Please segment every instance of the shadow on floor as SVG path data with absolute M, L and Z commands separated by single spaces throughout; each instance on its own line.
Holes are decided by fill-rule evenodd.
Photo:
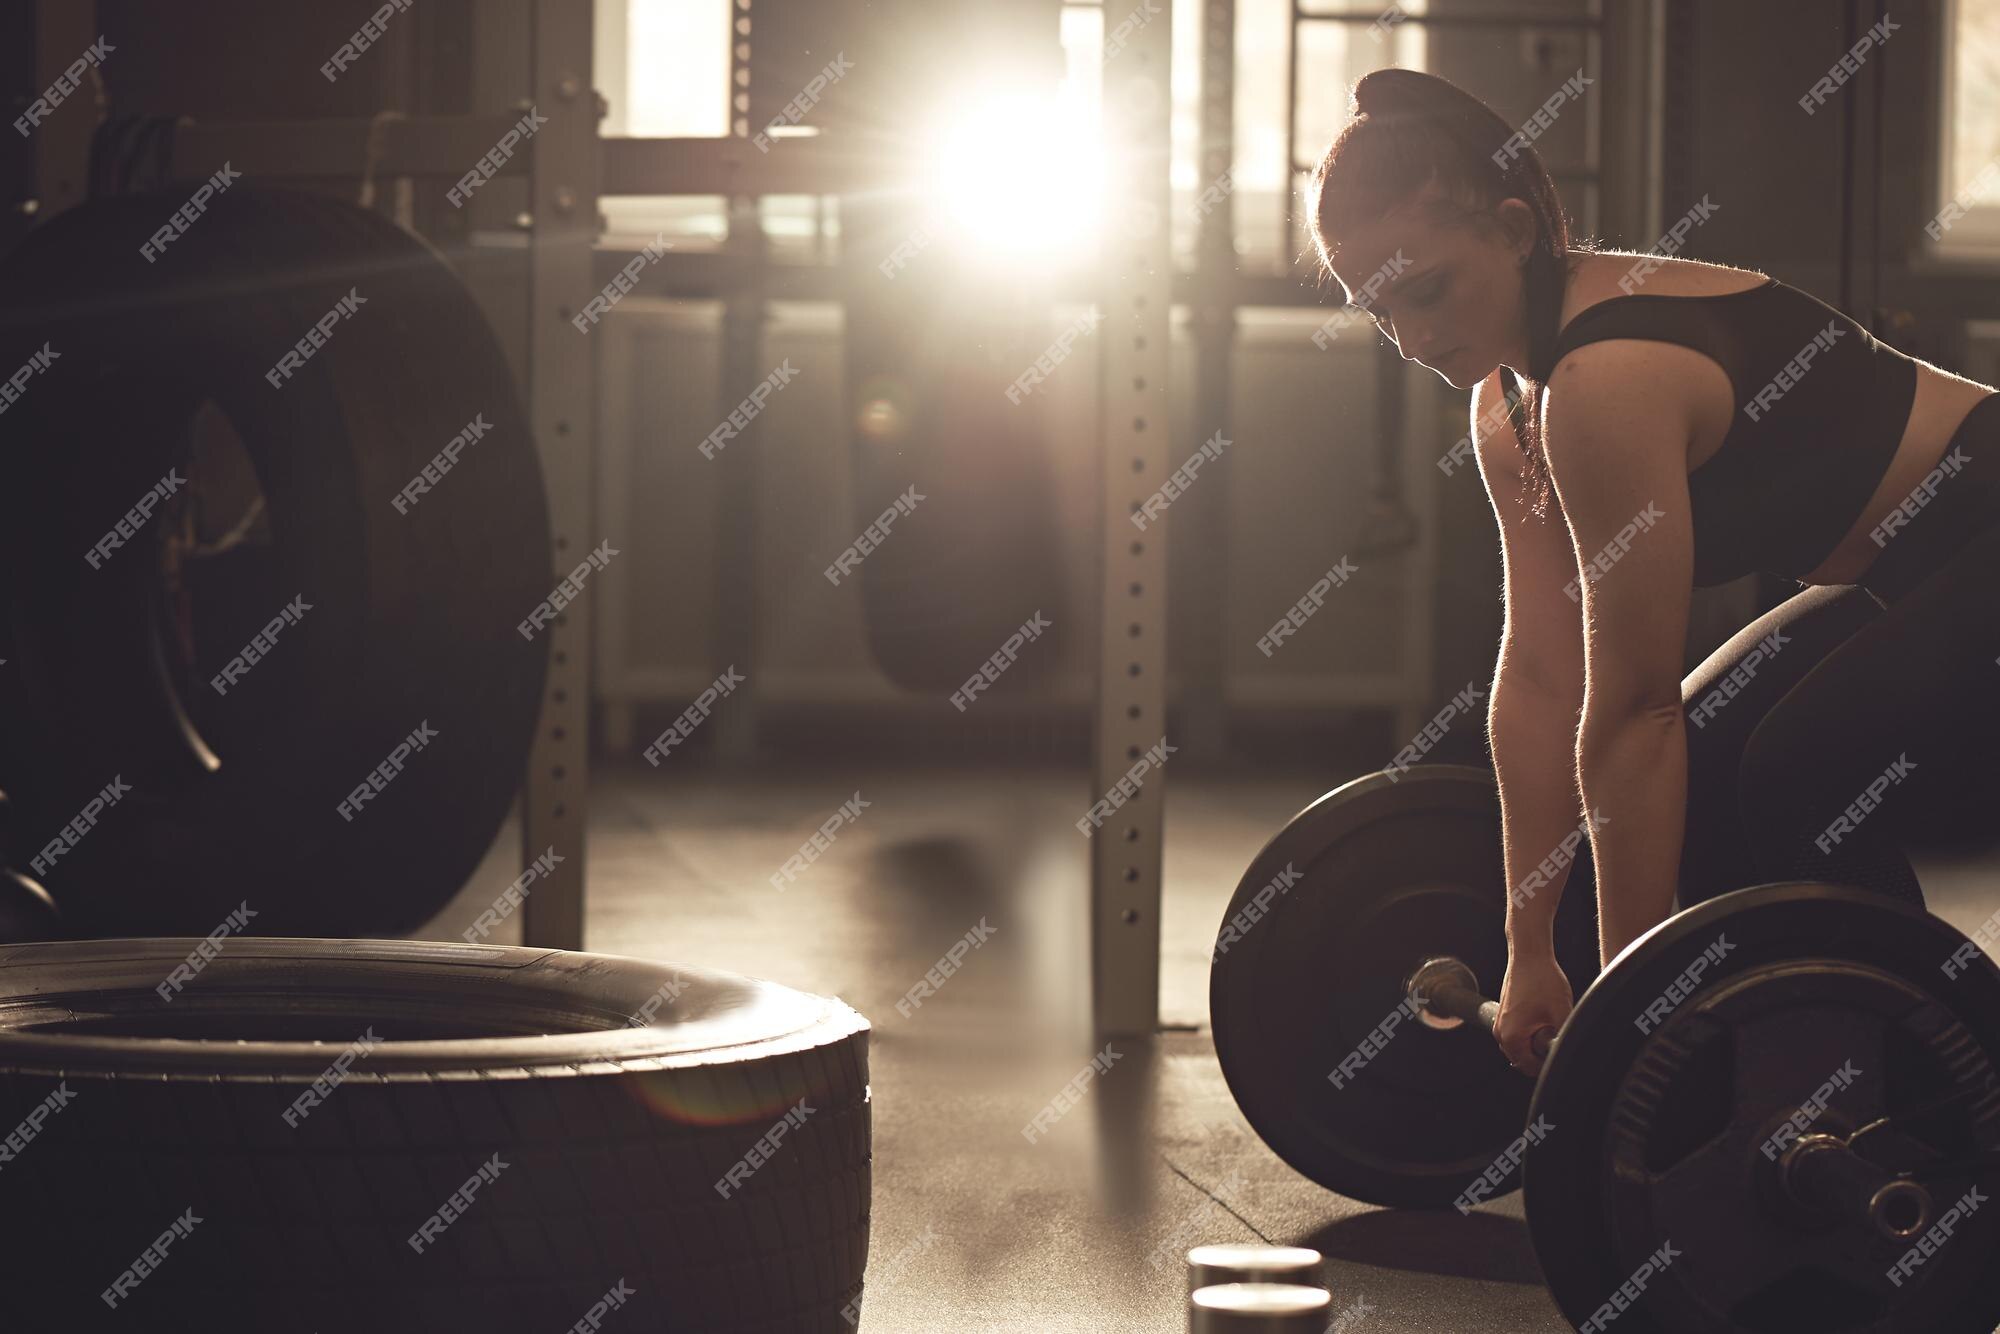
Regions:
M 1520 1219 L 1483 1211 L 1461 1216 L 1456 1211 L 1376 1209 L 1339 1219 L 1301 1241 L 1332 1259 L 1412 1273 L 1540 1286 L 1544 1281 L 1525 1222 Z

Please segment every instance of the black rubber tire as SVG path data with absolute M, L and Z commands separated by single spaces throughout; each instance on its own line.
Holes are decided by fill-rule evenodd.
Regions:
M 25 1330 L 501 1332 L 568 1329 L 621 1280 L 634 1293 L 604 1324 L 617 1331 L 851 1331 L 841 1309 L 859 1300 L 871 1217 L 867 1021 L 842 1002 L 727 973 L 592 954 L 423 942 L 233 938 L 165 1004 L 155 990 L 201 940 L 67 942 L 0 949 L 0 1139 L 62 1087 L 68 1098 L 0 1156 L 0 1255 L 6 1256 L 5 1328 Z M 113 1311 L 99 1296 L 185 1210 L 200 1219 Z M 420 1255 L 406 1241 L 494 1153 L 504 1166 Z M 715 1184 L 801 1098 L 811 1110 L 727 1199 Z M 290 1126 L 283 1113 L 371 1024 L 379 1044 Z M 641 1027 L 627 1022 L 678 975 L 686 986 Z
M 392 935 L 414 930 L 449 899 L 485 854 L 521 783 L 546 673 L 547 634 L 526 641 L 515 627 L 555 586 L 539 460 L 506 360 L 472 295 L 429 246 L 385 219 L 335 199 L 241 183 L 227 189 L 151 264 L 139 248 L 187 200 L 188 190 L 103 199 L 70 210 L 28 236 L 0 264 L 0 378 L 47 344 L 57 355 L 0 417 L 0 741 L 0 784 L 17 804 L 7 849 L 23 869 L 115 774 L 133 787 L 76 846 L 37 871 L 76 935 L 205 934 L 246 896 L 259 914 L 250 930 L 280 935 Z M 84 555 L 172 467 L 186 479 L 193 417 L 205 402 L 235 429 L 266 501 L 271 540 L 191 563 L 193 653 L 160 628 L 169 611 L 160 564 L 167 517 L 158 512 L 94 570 Z M 439 737 L 349 823 L 336 807 L 421 722 Z M 312 607 L 225 696 L 208 680 L 296 595 Z M 478 413 L 490 428 L 426 496 L 399 515 L 391 500 Z M 351 289 L 366 301 L 277 389 L 264 376 Z

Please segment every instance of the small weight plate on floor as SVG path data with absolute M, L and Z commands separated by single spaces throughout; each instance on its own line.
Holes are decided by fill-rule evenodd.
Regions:
M 1451 953 L 1468 964 L 1491 995 L 1499 990 L 1506 964 L 1505 889 L 1497 792 L 1490 770 L 1454 765 L 1421 765 L 1399 777 L 1374 772 L 1326 794 L 1290 821 L 1255 858 L 1228 906 L 1211 971 L 1211 1018 L 1217 1056 L 1231 1092 L 1252 1128 L 1293 1168 L 1339 1194 L 1382 1205 L 1438 1208 L 1452 1203 L 1524 1130 L 1533 1085 L 1508 1065 L 1489 1036 L 1475 1024 L 1441 1032 L 1398 1012 L 1407 976 L 1428 957 Z M 1586 986 L 1596 972 L 1595 906 L 1586 887 L 1564 896 L 1558 915 L 1559 952 L 1574 986 Z M 1348 1061 L 1339 1086 L 1329 1079 Z
M 1879 895 L 1836 885 L 1789 883 L 1727 893 L 1674 917 L 1634 943 L 1579 1001 L 1537 1088 L 1530 1116 L 1552 1127 L 1526 1165 L 1526 1213 L 1546 1278 L 1565 1316 L 1578 1325 L 1614 1312 L 1620 1334 L 1774 1334 L 1805 1329 L 1832 1334 L 1990 1334 L 2000 1322 L 2000 1208 L 1966 1207 L 1936 1236 L 1918 1223 L 1906 1239 L 1883 1235 L 1860 1218 L 1813 1212 L 1792 1201 L 1779 1185 L 1775 1157 L 1799 1130 L 1845 1137 L 1887 1116 L 1891 1122 L 1855 1139 L 1856 1154 L 1890 1171 L 1921 1171 L 2000 1148 L 2000 971 L 1943 920 Z M 1926 1180 L 1939 1219 L 1966 1198 L 1979 1179 L 1961 1170 Z M 1609 1302 L 1628 1283 L 1644 1294 L 1624 1311 Z

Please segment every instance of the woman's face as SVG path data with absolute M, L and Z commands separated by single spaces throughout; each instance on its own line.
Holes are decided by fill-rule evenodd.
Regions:
M 1332 258 L 1332 269 L 1348 293 L 1350 305 L 1363 309 L 1392 340 L 1402 356 L 1436 372 L 1457 389 L 1470 389 L 1503 363 L 1524 360 L 1524 273 L 1504 229 L 1438 225 L 1405 208 L 1343 236 Z M 1518 200 L 1507 200 L 1500 207 L 1527 211 Z

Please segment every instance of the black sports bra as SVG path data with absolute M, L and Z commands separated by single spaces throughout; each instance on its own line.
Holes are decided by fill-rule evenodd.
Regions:
M 1572 349 L 1606 339 L 1641 339 L 1687 346 L 1715 360 L 1729 376 L 1737 405 L 1731 426 L 1716 454 L 1689 474 L 1696 586 L 1713 586 L 1759 570 L 1799 580 L 1829 557 L 1856 520 L 1891 464 L 1915 399 L 1917 362 L 1875 338 L 1851 318 L 1773 277 L 1753 289 L 1704 296 L 1624 295 L 1588 307 L 1562 328 L 1551 365 Z

